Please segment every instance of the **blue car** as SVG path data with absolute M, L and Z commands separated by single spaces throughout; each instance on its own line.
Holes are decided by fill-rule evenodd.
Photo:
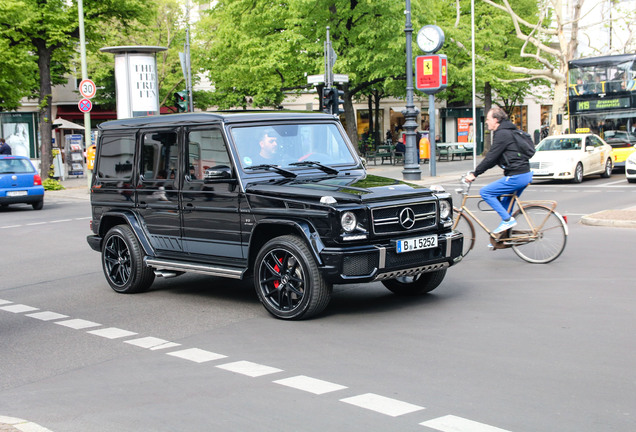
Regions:
M 44 198 L 44 189 L 41 178 L 34 167 L 29 158 L 22 156 L 4 155 L 0 155 L 0 206 L 5 207 L 10 204 L 23 203 L 30 204 L 35 210 L 39 210 L 43 208 Z

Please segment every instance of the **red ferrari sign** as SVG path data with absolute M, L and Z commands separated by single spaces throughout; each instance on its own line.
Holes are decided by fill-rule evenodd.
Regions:
M 416 89 L 428 94 L 434 94 L 446 88 L 447 86 L 447 59 L 445 55 L 430 55 L 426 56 L 420 56 L 416 57 Z

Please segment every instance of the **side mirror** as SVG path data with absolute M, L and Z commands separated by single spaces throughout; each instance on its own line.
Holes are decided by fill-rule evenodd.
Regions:
M 231 168 L 227 166 L 223 165 L 219 165 L 206 169 L 204 175 L 204 181 L 218 180 L 229 179 L 231 178 Z

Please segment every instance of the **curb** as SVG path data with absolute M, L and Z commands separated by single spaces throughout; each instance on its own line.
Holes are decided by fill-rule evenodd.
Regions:
M 22 419 L 13 417 L 3 416 L 0 415 L 0 432 L 12 432 L 16 431 L 29 432 L 52 432 L 52 431 L 35 423 Z
M 636 228 L 636 210 L 628 209 L 624 210 L 605 210 L 581 217 L 581 223 L 585 225 L 596 226 L 622 227 L 625 228 Z

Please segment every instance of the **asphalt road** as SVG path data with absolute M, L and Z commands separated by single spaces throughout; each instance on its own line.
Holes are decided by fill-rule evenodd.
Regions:
M 488 251 L 486 235 L 480 233 L 475 250 L 460 264 L 450 269 L 443 284 L 428 296 L 397 298 L 380 284 L 336 286 L 332 301 L 323 315 L 310 321 L 284 322 L 269 317 L 249 284 L 195 275 L 156 281 L 149 293 L 121 296 L 110 289 L 102 276 L 99 256 L 86 245 L 90 209 L 87 201 L 50 195 L 42 212 L 27 208 L 0 209 L 0 304 L 0 415 L 27 419 L 56 432 L 95 431 L 255 430 L 260 431 L 529 431 L 636 431 L 636 372 L 632 364 L 636 351 L 636 297 L 631 269 L 636 230 L 580 225 L 581 216 L 608 208 L 625 208 L 636 204 L 636 188 L 617 175 L 607 180 L 591 179 L 580 185 L 544 183 L 531 185 L 523 199 L 557 199 L 559 211 L 568 217 L 570 234 L 564 255 L 549 265 L 525 264 L 511 250 Z

